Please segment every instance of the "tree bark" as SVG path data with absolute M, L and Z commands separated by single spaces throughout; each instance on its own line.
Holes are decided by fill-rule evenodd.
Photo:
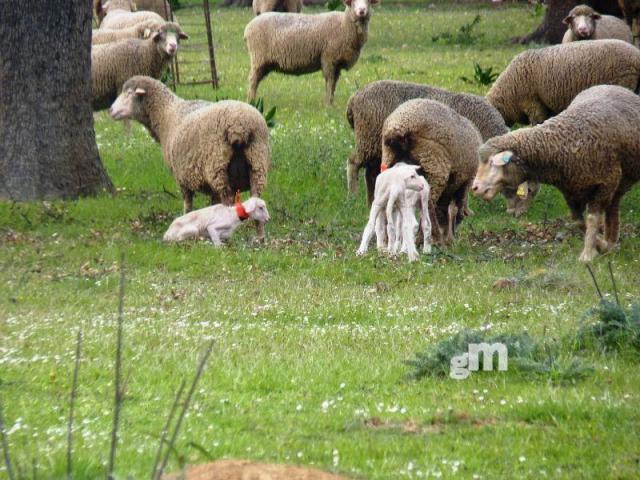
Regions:
M 545 14 L 541 25 L 533 32 L 528 35 L 514 39 L 515 41 L 525 44 L 531 42 L 556 44 L 561 42 L 564 34 L 567 28 L 562 22 L 571 9 L 580 4 L 586 4 L 591 6 L 601 14 L 614 15 L 622 18 L 622 13 L 616 2 L 612 0 L 547 0 L 546 5 Z
M 24 0 L 20 2 L 0 0 L 0 35 L 6 48 L 0 49 L 0 199 L 27 200 L 61 198 L 70 199 L 114 189 L 100 159 L 95 139 L 91 101 L 90 64 L 92 0 Z

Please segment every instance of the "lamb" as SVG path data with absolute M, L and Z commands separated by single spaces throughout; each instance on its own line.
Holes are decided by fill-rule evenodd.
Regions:
M 621 198 L 640 180 L 640 98 L 621 86 L 602 85 L 590 88 L 577 95 L 568 108 L 557 116 L 536 127 L 518 130 L 490 140 L 483 145 L 479 152 L 481 162 L 472 189 L 475 195 L 489 201 L 505 186 L 514 186 L 530 179 L 555 186 L 561 191 L 574 214 L 580 217 L 587 211 L 585 240 L 580 261 L 591 262 L 598 252 L 602 253 L 612 248 L 619 241 L 619 206 Z M 604 240 L 597 235 L 604 221 Z
M 357 193 L 359 170 L 364 167 L 368 202 L 370 206 L 373 199 L 375 181 L 380 169 L 382 153 L 381 138 L 384 120 L 400 105 L 408 100 L 416 98 L 427 98 L 439 101 L 449 106 L 458 113 L 472 121 L 478 129 L 485 141 L 494 136 L 501 135 L 508 131 L 503 119 L 497 110 L 483 97 L 462 93 L 453 93 L 439 88 L 420 84 L 387 80 L 372 82 L 350 97 L 346 113 L 348 121 L 355 134 L 356 140 L 356 148 L 347 161 L 347 176 L 348 190 L 353 194 Z M 529 186 L 530 191 L 526 198 L 518 197 L 515 190 L 504 192 L 508 204 L 507 211 L 516 216 L 525 213 L 540 188 L 532 182 Z
M 155 21 L 161 23 L 165 22 L 165 19 L 160 15 L 151 11 L 127 11 L 122 9 L 112 10 L 108 2 L 102 7 L 107 9 L 107 13 L 100 23 L 100 28 L 119 29 L 128 28 L 145 21 Z
M 431 225 L 428 207 L 430 195 L 430 186 L 423 176 L 418 176 L 418 180 L 422 183 L 422 189 L 418 191 L 407 189 L 405 192 L 405 206 L 413 212 L 417 208 L 420 213 L 420 224 L 423 241 L 423 253 L 431 253 Z M 395 243 L 391 245 L 392 236 L 387 236 L 389 243 L 387 247 L 388 251 L 393 254 L 402 253 L 408 253 L 410 250 L 409 242 L 413 242 L 418 225 L 413 215 L 407 215 L 411 225 L 412 236 L 408 239 L 404 238 L 403 233 L 405 229 L 402 223 L 403 215 L 396 201 L 392 214 L 392 219 L 387 216 L 386 221 L 394 223 Z M 398 165 L 407 165 L 405 164 L 396 164 L 396 169 Z M 379 230 L 377 224 L 375 230 Z
M 271 158 L 268 127 L 262 115 L 252 105 L 230 100 L 213 103 L 202 101 L 186 101 L 179 98 L 160 82 L 149 77 L 135 76 L 127 81 L 123 86 L 122 92 L 110 109 L 110 115 L 114 120 L 134 119 L 143 124 L 162 147 L 164 159 L 182 192 L 184 203 L 183 214 L 192 211 L 194 192 L 201 192 L 211 195 L 212 203 L 220 202 L 227 206 L 234 203 L 234 192 L 250 190 L 252 196 L 260 197 L 265 185 Z M 256 226 L 259 238 L 264 238 L 264 225 L 257 221 Z
M 467 201 L 467 193 L 475 175 L 478 163 L 477 151 L 482 142 L 482 137 L 473 123 L 443 103 L 428 99 L 413 99 L 404 103 L 388 116 L 383 125 L 382 136 L 383 152 L 382 165 L 391 166 L 401 161 L 418 165 L 431 186 L 431 200 L 428 204 L 434 240 L 443 243 L 450 243 L 453 239 L 456 227 L 462 221 Z
M 300 13 L 302 9 L 302 0 L 253 0 L 252 6 L 254 14 L 257 16 L 262 13 L 271 12 L 277 12 Z
M 250 56 L 250 66 L 248 100 L 255 99 L 258 86 L 261 80 L 272 71 L 295 75 L 308 74 L 322 69 L 326 84 L 325 104 L 332 105 L 337 81 L 342 69 L 348 70 L 357 62 L 361 50 L 368 38 L 368 26 L 371 14 L 370 5 L 378 4 L 378 0 L 342 0 L 346 6 L 345 12 L 331 12 L 314 15 L 277 13 L 271 12 L 256 17 L 245 28 L 244 37 Z
M 584 40 L 611 39 L 618 39 L 633 44 L 633 36 L 631 30 L 624 21 L 614 16 L 608 15 L 601 15 L 588 5 L 578 5 L 571 10 L 567 16 L 563 19 L 563 23 L 569 27 L 562 39 L 562 43 L 567 43 Z
M 376 180 L 375 197 L 370 212 L 368 221 L 364 231 L 360 245 L 356 253 L 360 256 L 367 252 L 370 239 L 375 229 L 376 233 L 378 250 L 382 251 L 387 248 L 386 243 L 387 235 L 389 248 L 395 244 L 395 232 L 394 209 L 398 208 L 402 219 L 402 242 L 407 248 L 407 254 L 410 261 L 414 261 L 418 259 L 413 233 L 416 222 L 413 211 L 413 205 L 406 205 L 406 190 L 421 191 L 424 187 L 424 183 L 419 177 L 416 171 L 419 167 L 415 165 L 400 164 L 381 173 Z
M 132 38 L 144 39 L 149 37 L 153 32 L 159 32 L 164 22 L 160 23 L 153 21 L 147 21 L 125 29 L 119 29 L 115 30 L 109 29 L 97 29 L 92 31 L 92 45 L 97 45 L 115 42 Z
M 517 122 L 535 125 L 564 110 L 578 93 L 592 86 L 603 84 L 618 85 L 633 90 L 637 89 L 640 76 L 640 51 L 628 43 L 618 40 L 595 40 L 587 42 L 575 42 L 538 49 L 528 50 L 516 56 L 498 78 L 485 97 L 502 115 L 509 127 Z
M 188 239 L 209 237 L 214 246 L 220 246 L 233 235 L 234 231 L 248 218 L 263 224 L 269 221 L 270 217 L 264 201 L 257 197 L 252 197 L 244 202 L 237 201 L 234 206 L 227 206 L 218 204 L 190 212 L 174 220 L 162 239 L 166 242 L 178 242 Z
M 180 39 L 189 38 L 176 23 L 164 22 L 159 31 L 152 33 L 148 39 L 130 39 L 96 46 L 92 47 L 92 101 L 94 110 L 101 110 L 107 108 L 113 103 L 125 81 L 135 75 L 146 75 L 156 78 L 160 78 L 177 52 Z

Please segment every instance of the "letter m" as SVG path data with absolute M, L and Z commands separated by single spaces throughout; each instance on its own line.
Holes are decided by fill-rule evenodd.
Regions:
M 498 355 L 498 371 L 506 371 L 508 367 L 508 351 L 506 345 L 499 343 L 490 344 L 486 343 L 482 343 L 478 344 L 469 344 L 468 348 L 469 358 L 468 369 L 471 371 L 479 371 L 479 353 L 482 352 L 483 356 L 483 371 L 493 371 L 493 356 L 496 352 Z

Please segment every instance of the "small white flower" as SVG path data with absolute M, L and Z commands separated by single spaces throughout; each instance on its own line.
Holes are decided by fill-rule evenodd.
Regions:
M 521 463 L 526 461 L 526 457 L 521 455 L 518 459 Z

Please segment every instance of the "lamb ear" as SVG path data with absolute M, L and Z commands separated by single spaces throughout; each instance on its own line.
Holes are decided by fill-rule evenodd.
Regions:
M 570 25 L 572 22 L 574 17 L 571 15 L 570 15 L 566 17 L 562 20 L 562 23 L 566 25 Z
M 593 20 L 597 20 L 601 19 L 601 15 L 597 13 L 595 13 L 591 15 L 591 17 Z
M 150 37 L 153 41 L 157 43 L 160 39 L 161 32 L 153 32 Z
M 347 6 L 351 6 L 352 2 L 352 0 L 343 0 L 343 3 Z
M 178 35 L 179 39 L 188 39 L 189 37 L 184 31 L 180 30 L 178 30 Z
M 500 167 L 505 165 L 510 162 L 513 156 L 513 152 L 509 151 L 503 151 L 505 152 L 500 152 L 492 156 L 490 159 L 491 164 L 494 166 Z
M 369 4 L 371 5 L 375 5 L 379 3 L 379 0 L 369 0 Z
M 136 87 L 135 94 L 136 96 L 141 97 L 145 95 L 146 95 L 146 90 L 142 88 L 138 87 L 137 89 Z

